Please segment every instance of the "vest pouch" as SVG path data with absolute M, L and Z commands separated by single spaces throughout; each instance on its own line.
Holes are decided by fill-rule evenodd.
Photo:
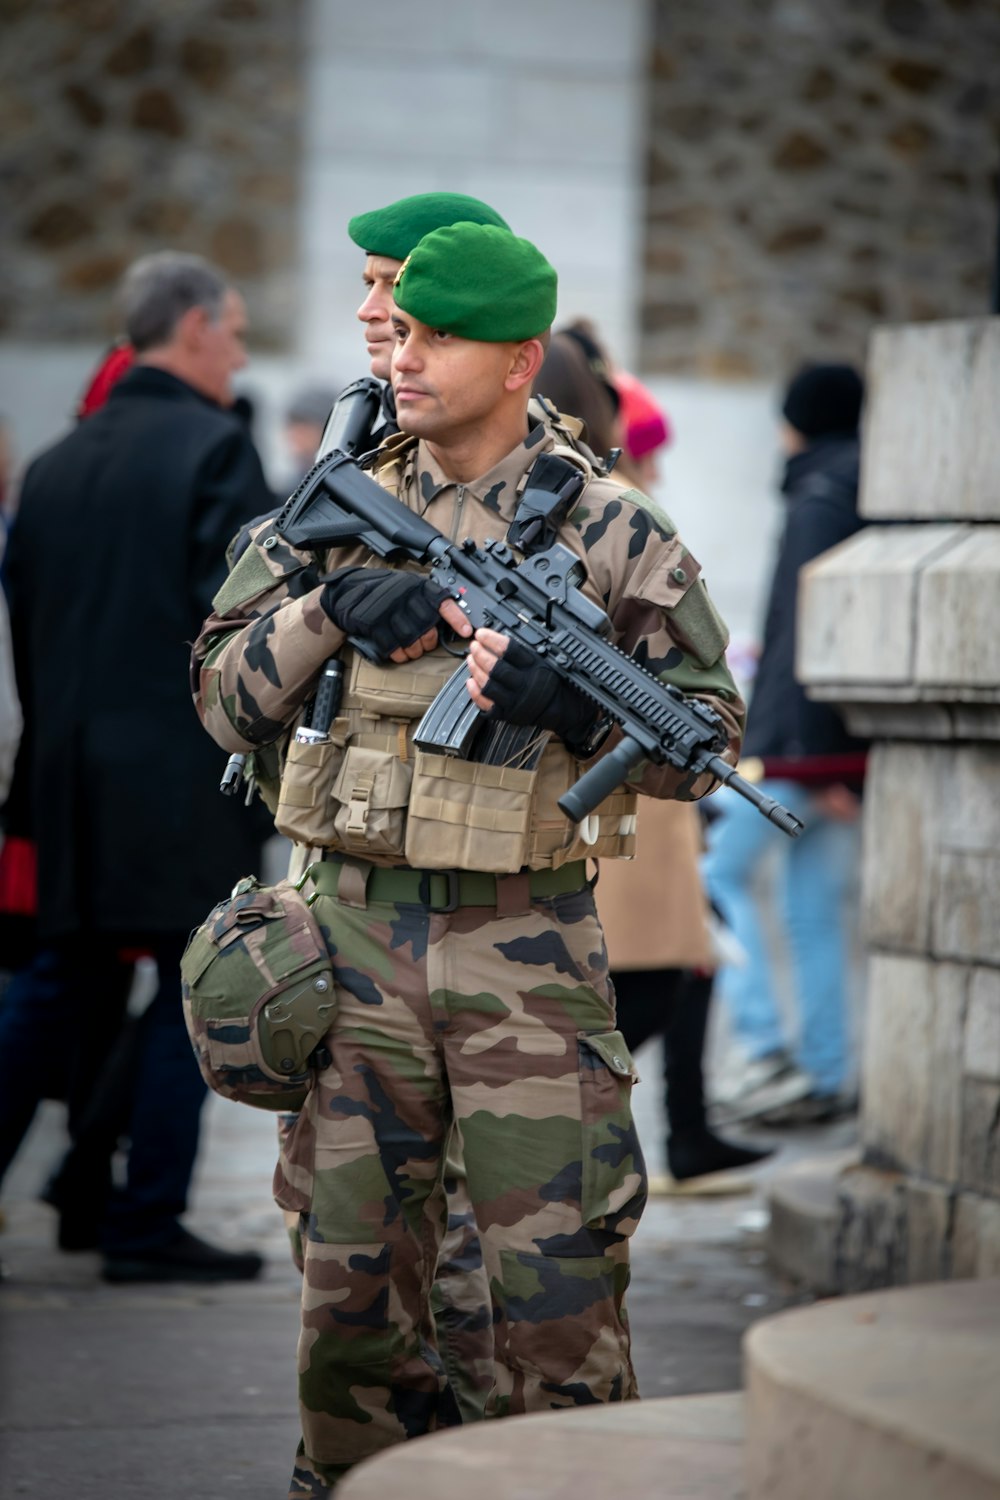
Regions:
M 558 798 L 579 779 L 581 768 L 579 763 L 559 740 L 550 739 L 539 762 L 529 844 L 526 861 L 531 869 L 559 868 L 567 862 L 590 858 L 631 858 L 635 851 L 637 795 L 623 785 L 617 788 L 581 824 L 573 825 L 558 806 Z
M 317 847 L 327 847 L 334 843 L 331 800 L 334 784 L 343 763 L 345 752 L 343 747 L 347 726 L 347 718 L 338 718 L 332 726 L 329 740 L 311 743 L 291 739 L 288 745 L 275 815 L 275 825 L 278 832 L 298 844 Z
M 516 873 L 525 865 L 529 839 L 532 797 L 538 771 L 484 764 L 417 750 L 405 843 L 405 860 L 412 867 L 430 869 L 461 869 L 500 874 Z
M 380 664 L 372 663 L 359 653 L 355 653 L 345 702 L 357 703 L 363 713 L 377 718 L 386 717 L 409 719 L 422 717 L 434 698 L 460 665 L 454 653 L 439 647 L 412 662 Z
M 403 855 L 407 807 L 414 764 L 400 758 L 398 744 L 392 749 L 372 748 L 353 743 L 346 750 L 332 792 L 332 801 L 328 809 L 337 848 L 368 857 L 385 856 L 399 860 Z M 330 843 L 329 823 L 325 842 Z
M 182 995 L 185 1020 L 203 1077 L 212 1089 L 227 1098 L 267 1110 L 294 1111 L 300 1108 L 326 1055 L 318 1049 L 333 1022 L 335 990 L 331 961 L 321 932 L 298 888 L 287 881 L 261 887 L 253 876 L 240 881 L 229 898 L 218 904 L 192 935 L 181 962 Z

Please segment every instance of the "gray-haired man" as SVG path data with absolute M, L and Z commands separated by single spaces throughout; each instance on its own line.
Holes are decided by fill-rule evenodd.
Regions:
M 49 1006 L 38 1010 L 38 1046 L 14 1052 L 15 1067 L 29 1054 L 38 1096 L 46 1092 L 45 1060 L 66 1063 L 73 1151 L 58 1183 L 62 1243 L 84 1247 L 94 1206 L 110 1281 L 244 1279 L 260 1272 L 260 1256 L 217 1251 L 182 1228 L 204 1090 L 182 1020 L 178 965 L 187 934 L 227 887 L 257 865 L 259 836 L 245 809 L 217 796 L 221 759 L 192 715 L 186 687 L 187 649 L 225 573 L 225 543 L 246 520 L 273 502 L 245 427 L 230 411 L 232 375 L 246 363 L 244 302 L 219 271 L 198 257 L 163 251 L 134 263 L 124 278 L 120 310 L 137 360 L 102 407 L 30 465 L 8 554 L 13 634 L 28 733 L 31 826 L 39 848 L 40 937 L 53 956 L 59 982 Z M 150 953 L 158 965 L 158 989 L 140 1023 L 138 1046 L 122 1047 L 122 950 Z M 0 1171 L 14 1153 L 35 1102 L 6 1089 L 0 1062 Z M 111 1195 L 107 1156 L 119 1132 L 130 1138 L 127 1185 Z

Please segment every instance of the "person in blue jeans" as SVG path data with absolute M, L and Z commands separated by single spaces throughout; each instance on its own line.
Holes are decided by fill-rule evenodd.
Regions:
M 857 813 L 844 798 L 845 813 L 826 814 L 823 800 L 798 781 L 767 778 L 760 789 L 786 805 L 806 825 L 800 838 L 791 842 L 742 798 L 723 789 L 716 796 L 718 816 L 712 827 L 704 871 L 707 886 L 746 957 L 742 966 L 727 965 L 718 971 L 718 990 L 730 1014 L 734 1032 L 750 1061 L 736 1095 L 726 1101 L 732 1118 L 763 1118 L 765 1122 L 792 1123 L 829 1118 L 840 1111 L 851 1065 L 846 980 L 847 963 L 845 917 L 857 862 Z M 773 845 L 781 862 L 778 906 L 791 963 L 799 1032 L 795 1053 L 785 1033 L 754 886 L 756 871 Z
M 739 1087 L 724 1103 L 732 1117 L 788 1124 L 827 1119 L 841 1111 L 851 1068 L 846 983 L 847 904 L 858 856 L 857 824 L 867 744 L 850 734 L 831 705 L 810 700 L 795 676 L 797 596 L 800 567 L 862 528 L 857 506 L 862 379 L 852 367 L 816 364 L 801 369 L 787 388 L 782 408 L 781 444 L 787 459 L 782 488 L 788 509 L 772 578 L 761 651 L 749 709 L 741 770 L 800 817 L 806 828 L 797 840 L 788 840 L 738 796 L 722 789 L 713 800 L 713 819 L 703 871 L 709 896 L 745 952 L 745 963 L 719 969 L 718 987 L 749 1061 Z M 795 1044 L 785 1034 L 755 893 L 757 869 L 773 847 L 780 863 L 780 911 L 791 960 L 798 1024 Z

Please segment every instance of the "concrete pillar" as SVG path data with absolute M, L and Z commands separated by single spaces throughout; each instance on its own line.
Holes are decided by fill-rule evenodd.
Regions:
M 841 705 L 851 728 L 875 739 L 865 800 L 862 902 L 869 955 L 869 1009 L 862 1070 L 862 1166 L 839 1177 L 835 1220 L 837 1283 L 841 1290 L 942 1276 L 987 1274 L 1000 1260 L 1000 518 L 1000 428 L 995 419 L 1000 376 L 1000 318 L 877 330 L 871 345 L 861 502 L 869 527 L 803 570 L 799 670 L 812 695 Z

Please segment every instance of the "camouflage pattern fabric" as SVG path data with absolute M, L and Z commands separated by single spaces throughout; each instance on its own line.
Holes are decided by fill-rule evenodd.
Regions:
M 282 1207 L 305 1214 L 305 1261 L 299 1365 L 304 1448 L 295 1484 L 336 1481 L 351 1465 L 391 1444 L 441 1426 L 448 1371 L 436 1337 L 430 1295 L 443 1229 L 438 1186 L 453 1121 L 462 1147 L 489 1286 L 496 1351 L 495 1381 L 486 1408 L 491 1416 L 635 1398 L 625 1306 L 629 1238 L 645 1203 L 645 1171 L 631 1116 L 632 1062 L 614 1023 L 613 995 L 591 891 L 581 892 L 534 903 L 527 914 L 504 917 L 485 907 L 440 914 L 409 904 L 354 906 L 320 895 L 312 908 L 330 942 L 338 997 L 337 1017 L 328 1041 L 333 1063 L 320 1076 L 285 1147 L 275 1193 Z
M 446 916 L 405 904 L 356 906 L 320 895 L 313 908 L 329 940 L 337 985 L 338 1015 L 328 1042 L 333 1060 L 308 1098 L 279 1162 L 275 1196 L 304 1226 L 303 1324 L 299 1355 L 303 1443 L 290 1494 L 319 1495 L 361 1457 L 450 1421 L 460 1392 L 447 1386 L 456 1362 L 475 1371 L 473 1401 L 481 1395 L 482 1368 L 440 1331 L 447 1297 L 456 1313 L 450 1331 L 472 1339 L 484 1300 L 461 1283 L 476 1255 L 456 1222 L 457 1250 L 442 1257 L 439 1292 L 430 1294 L 445 1231 L 440 1185 L 450 1129 L 457 1127 L 490 1295 L 496 1365 L 485 1412 L 491 1416 L 635 1397 L 623 1298 L 628 1278 L 628 1240 L 644 1201 L 645 1179 L 629 1111 L 631 1061 L 616 1031 L 603 944 L 589 892 L 534 902 L 527 914 L 500 917 L 491 909 L 466 907 Z M 321 559 L 289 547 L 265 519 L 219 594 L 195 646 L 192 668 L 196 706 L 209 733 L 228 751 L 285 746 L 326 658 L 346 645 L 320 605 L 320 573 L 371 561 L 364 549 L 346 544 Z M 610 614 L 615 642 L 659 677 L 711 703 L 728 732 L 727 760 L 737 758 L 745 712 L 723 658 L 727 637 L 692 558 L 665 514 L 637 491 L 588 469 L 588 484 L 558 536 L 584 563 L 583 592 Z M 586 464 L 550 422 L 533 422 L 524 442 L 479 480 L 459 487 L 444 474 L 425 445 L 399 435 L 382 445 L 372 475 L 447 536 L 483 541 L 506 533 L 530 464 L 544 451 Z M 712 780 L 645 764 L 631 780 L 648 796 L 693 799 L 712 789 Z
M 730 736 L 725 758 L 736 764 L 745 711 L 724 659 L 728 635 L 701 581 L 699 564 L 684 545 L 668 516 L 645 496 L 610 477 L 591 477 L 558 537 L 585 563 L 582 591 L 611 616 L 614 642 L 663 680 L 711 703 Z M 344 646 L 344 635 L 321 608 L 316 558 L 287 546 L 267 519 L 255 532 L 253 541 L 216 597 L 214 614 L 206 621 L 193 652 L 192 682 L 197 710 L 210 734 L 224 749 L 245 751 L 277 741 L 293 725 L 325 659 Z M 473 536 L 478 543 L 504 533 L 515 515 L 519 489 L 533 460 L 549 451 L 582 466 L 586 460 L 562 442 L 550 424 L 534 425 L 525 441 L 481 479 L 460 487 L 446 477 L 424 445 L 397 434 L 380 449 L 372 475 L 448 537 Z M 693 781 L 687 773 L 647 763 L 630 781 L 639 792 L 658 797 L 699 798 L 715 786 L 709 775 Z M 365 549 L 347 544 L 328 553 L 327 568 L 355 567 L 371 559 Z
M 493 1337 L 491 1301 L 476 1221 L 466 1185 L 464 1162 L 453 1130 L 442 1185 L 446 1222 L 431 1295 L 431 1307 L 447 1380 L 438 1415 L 438 1426 L 452 1426 L 483 1419 L 493 1380 Z M 293 1262 L 299 1271 L 304 1271 L 303 1236 L 308 1227 L 306 1214 L 286 1209 L 282 1210 Z M 278 1115 L 279 1156 L 283 1156 L 298 1119 L 298 1114 Z M 278 1171 L 278 1191 L 288 1169 L 287 1160 Z
M 494 1365 L 493 1320 L 489 1286 L 474 1209 L 469 1198 L 464 1161 L 455 1136 L 448 1151 L 444 1180 L 446 1223 L 430 1299 L 439 1348 L 447 1376 L 448 1388 L 438 1418 L 438 1426 L 458 1425 L 483 1419 L 493 1383 Z

